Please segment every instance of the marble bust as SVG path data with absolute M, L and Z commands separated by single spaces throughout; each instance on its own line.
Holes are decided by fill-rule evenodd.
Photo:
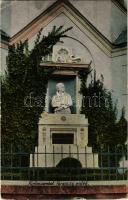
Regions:
M 66 93 L 65 91 L 65 87 L 63 83 L 60 83 L 56 84 L 56 95 L 53 96 L 52 99 L 51 105 L 54 110 L 54 113 L 71 113 L 71 109 L 70 108 L 72 105 L 72 100 L 70 94 Z

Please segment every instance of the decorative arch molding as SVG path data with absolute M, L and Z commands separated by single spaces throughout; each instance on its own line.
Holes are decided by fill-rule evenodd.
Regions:
M 94 68 L 95 68 L 95 62 L 92 54 L 89 48 L 79 40 L 74 37 L 69 36 L 66 38 L 70 38 L 73 39 L 73 40 L 78 42 L 79 43 L 86 49 L 87 49 L 87 50 L 89 53 L 91 57 L 91 67 Z

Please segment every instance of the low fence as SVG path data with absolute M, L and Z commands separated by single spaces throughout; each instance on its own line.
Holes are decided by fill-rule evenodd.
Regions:
M 37 156 L 39 153 L 45 161 L 45 166 L 43 167 L 34 166 L 34 165 L 30 167 L 30 154 L 35 154 L 32 152 L 25 152 L 21 149 L 15 149 L 13 145 L 9 145 L 11 146 L 6 149 L 2 148 L 2 153 L 1 160 L 2 158 L 1 176 L 2 180 L 21 180 L 44 181 L 91 181 L 122 180 L 127 180 L 127 165 L 126 167 L 127 154 L 126 150 L 122 149 L 120 150 L 116 147 L 110 150 L 110 148 L 93 150 L 93 152 L 91 153 L 85 151 L 84 153 L 79 151 L 75 152 L 70 152 L 70 144 L 69 147 L 69 152 L 65 152 L 64 147 L 63 147 L 61 152 L 59 153 L 54 152 L 54 145 L 52 153 L 47 153 L 47 150 L 43 153 L 36 152 Z M 87 167 L 82 167 L 79 161 L 80 156 L 84 157 L 86 162 L 86 159 L 89 154 L 93 155 L 98 154 L 98 167 L 95 167 L 95 161 L 94 164 L 91 168 Z M 56 154 L 62 158 L 58 165 L 54 166 L 54 158 Z M 49 155 L 52 157 L 53 165 L 52 167 L 47 167 L 47 163 L 48 161 Z M 34 163 L 34 156 L 32 156 L 32 163 Z M 93 158 L 95 156 L 92 156 L 92 160 Z

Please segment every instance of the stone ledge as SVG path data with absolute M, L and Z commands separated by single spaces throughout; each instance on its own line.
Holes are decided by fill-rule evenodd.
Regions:
M 70 199 L 74 200 L 79 198 L 83 200 L 86 199 L 127 199 L 128 195 L 127 197 L 128 188 L 124 185 L 116 186 L 111 185 L 109 186 L 58 186 L 13 186 L 5 185 L 7 186 L 2 186 L 1 191 L 1 197 L 5 199 L 15 199 L 26 200 L 31 199 L 29 200 L 36 199 L 64 199 Z
M 84 117 L 86 116 L 83 114 L 58 114 L 52 113 L 54 114 L 48 113 L 43 113 L 41 116 L 41 117 L 39 121 L 39 125 L 64 125 L 68 126 L 69 125 L 85 125 L 83 126 L 88 127 L 88 119 Z
M 1 188 L 1 193 L 4 194 L 18 194 L 16 195 L 23 194 L 37 195 L 40 194 L 57 194 L 55 195 L 64 194 L 72 194 L 76 195 L 89 194 L 115 194 L 113 193 L 120 194 L 127 194 L 128 192 L 128 187 L 124 185 L 115 186 L 111 185 L 107 186 L 16 186 L 6 185 L 2 185 Z

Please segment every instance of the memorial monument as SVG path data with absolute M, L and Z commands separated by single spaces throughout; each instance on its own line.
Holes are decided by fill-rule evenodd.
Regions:
M 92 153 L 92 147 L 88 147 L 88 120 L 84 114 L 80 114 L 81 103 L 82 97 L 79 92 L 80 90 L 80 80 L 78 75 L 78 71 L 84 68 L 87 69 L 89 64 L 82 63 L 82 58 L 79 57 L 79 59 L 72 55 L 72 51 L 60 46 L 54 49 L 53 48 L 52 62 L 43 62 L 41 67 L 57 67 L 53 75 L 49 81 L 46 99 L 46 109 L 42 114 L 38 126 L 38 146 L 36 146 L 34 154 L 30 154 L 30 167 L 54 167 L 58 166 L 61 161 L 66 158 L 74 159 L 81 163 L 82 168 L 83 167 L 91 168 L 98 167 L 98 154 Z M 72 57 L 74 58 L 71 60 Z

